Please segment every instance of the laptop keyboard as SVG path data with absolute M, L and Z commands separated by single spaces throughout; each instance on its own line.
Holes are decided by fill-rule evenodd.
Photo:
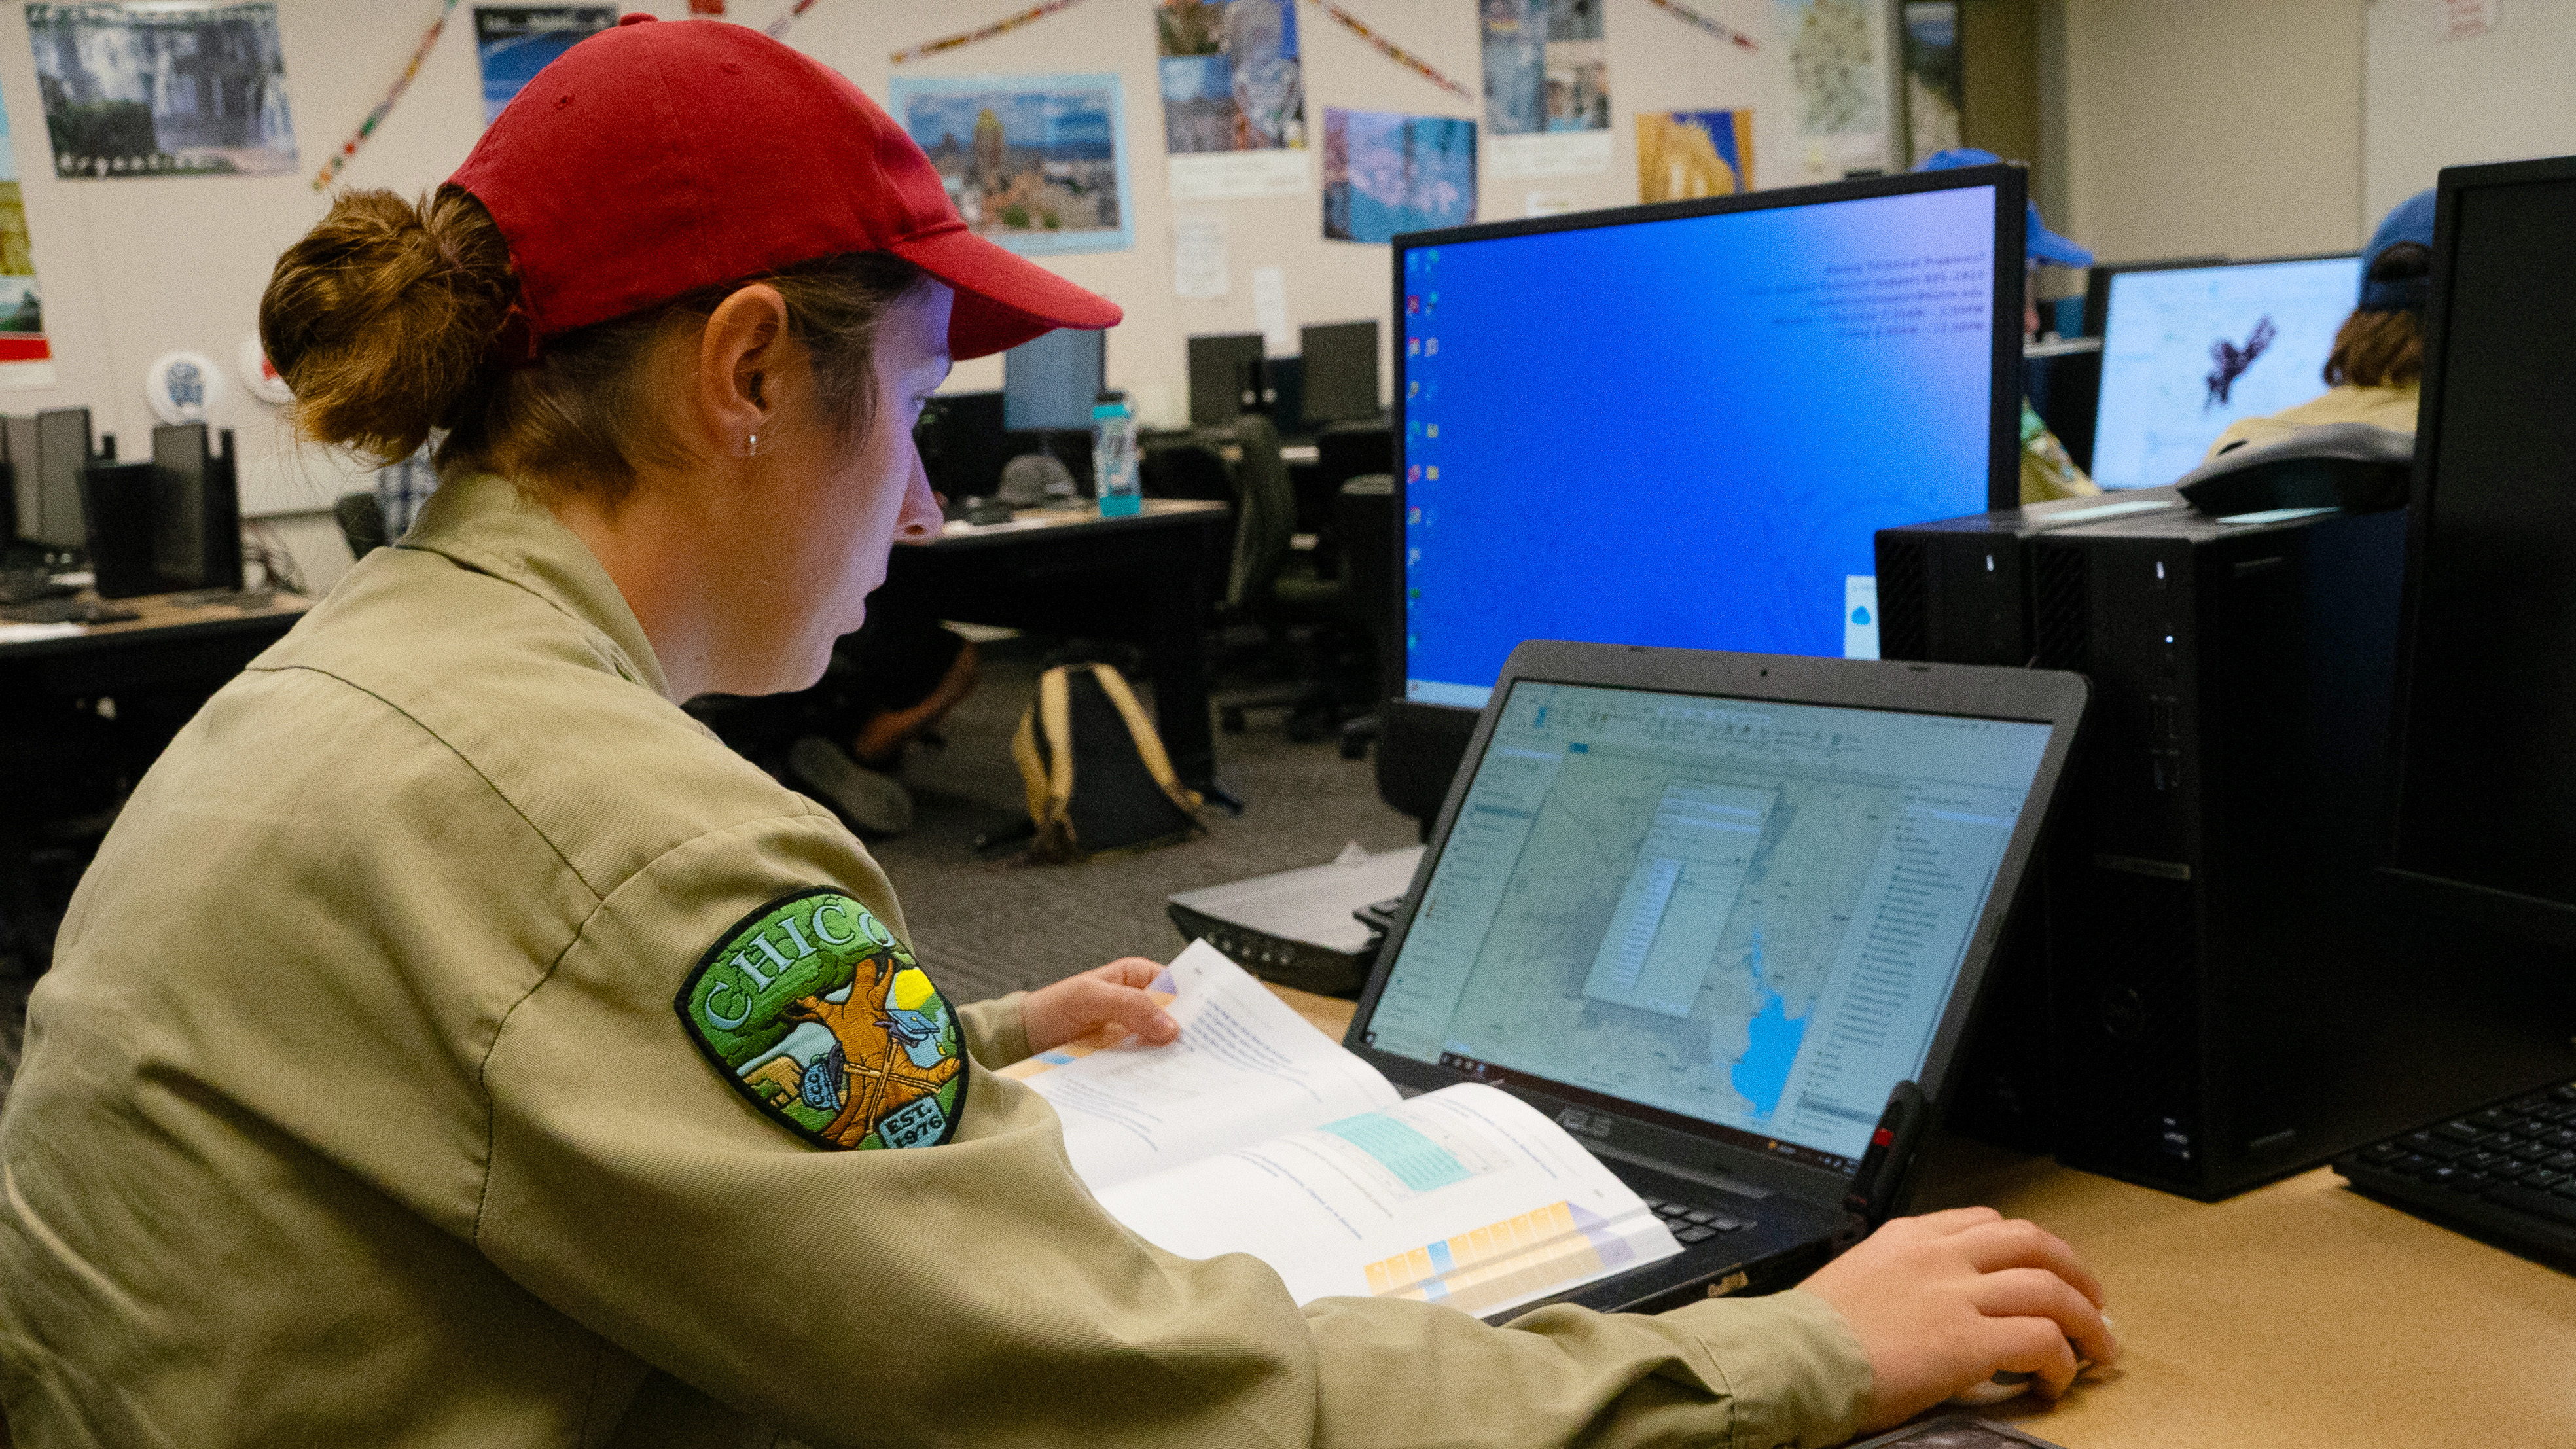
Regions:
M 1645 1204 L 1660 1216 L 1681 1243 L 1688 1245 L 1705 1241 L 1722 1233 L 1735 1231 L 1750 1225 L 1748 1220 L 1729 1216 L 1706 1208 L 1675 1201 L 1644 1197 Z
M 2562 1255 L 2576 1239 L 2576 1083 L 2569 1083 L 2410 1132 L 2352 1153 L 2334 1164 L 2354 1185 L 2379 1191 L 2431 1216 L 2458 1218 L 2478 1228 Z

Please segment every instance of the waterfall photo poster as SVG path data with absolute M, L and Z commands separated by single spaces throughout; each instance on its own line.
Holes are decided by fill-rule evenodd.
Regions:
M 26 15 L 57 176 L 89 178 L 210 174 L 275 175 L 298 170 L 275 4 L 27 4 Z

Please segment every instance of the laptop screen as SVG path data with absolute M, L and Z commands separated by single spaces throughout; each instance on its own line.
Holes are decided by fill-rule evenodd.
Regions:
M 1918 1075 L 2052 733 L 2047 724 L 1521 681 L 1514 683 L 1362 1038 L 1377 1050 L 1475 1073 L 1526 1079 L 1714 1125 L 1726 1139 L 1836 1171 L 1854 1167 L 1895 1083 Z

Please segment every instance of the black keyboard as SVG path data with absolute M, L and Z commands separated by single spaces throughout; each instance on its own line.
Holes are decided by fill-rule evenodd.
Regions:
M 2353 1186 L 2418 1215 L 2538 1255 L 2576 1263 L 2576 1082 L 2528 1094 L 2348 1153 L 2332 1164 Z
M 1686 1246 L 1705 1241 L 1721 1233 L 1732 1232 L 1750 1225 L 1749 1220 L 1724 1214 L 1711 1209 L 1680 1202 L 1643 1197 L 1645 1204 L 1663 1218 L 1677 1239 Z

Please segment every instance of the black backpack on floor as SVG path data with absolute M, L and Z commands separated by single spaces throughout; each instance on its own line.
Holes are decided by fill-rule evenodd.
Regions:
M 1105 663 L 1050 668 L 1040 677 L 1037 702 L 1024 714 L 1011 748 L 1023 779 L 1035 838 L 1028 854 L 1040 863 L 1069 863 L 1112 852 L 1176 843 L 1204 832 L 1198 813 L 1202 797 L 1179 782 L 1156 730 L 1125 678 Z

